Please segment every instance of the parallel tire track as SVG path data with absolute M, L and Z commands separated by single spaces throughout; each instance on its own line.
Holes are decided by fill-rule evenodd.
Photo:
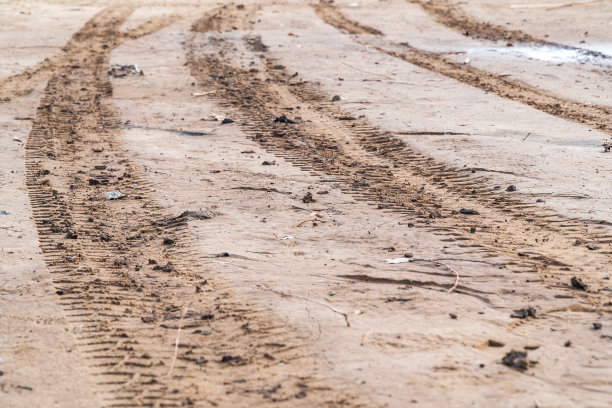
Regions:
M 232 61 L 232 44 L 227 44 L 220 57 L 199 51 L 196 43 L 188 45 L 188 61 L 193 75 L 204 86 L 213 87 L 220 103 L 235 109 L 246 123 L 243 127 L 249 137 L 271 152 L 288 160 L 304 170 L 333 177 L 343 190 L 363 200 L 375 203 L 380 207 L 412 216 L 415 224 L 445 237 L 448 241 L 484 256 L 501 256 L 510 258 L 516 269 L 541 271 L 549 284 L 556 286 L 567 279 L 568 271 L 593 279 L 604 273 L 612 248 L 612 236 L 606 227 L 586 225 L 582 220 L 566 218 L 499 193 L 488 186 L 485 181 L 472 178 L 464 171 L 450 167 L 414 150 L 392 135 L 378 130 L 363 120 L 354 118 L 331 103 L 328 96 L 314 90 L 310 85 L 286 73 L 277 62 L 266 55 L 266 48 L 257 37 L 248 37 L 245 42 L 253 54 L 253 61 L 264 61 L 263 70 L 238 68 Z M 293 124 L 273 123 L 274 118 L 284 113 L 279 107 L 300 105 L 301 121 Z M 583 258 L 588 250 L 573 244 L 580 238 L 598 243 L 600 249 L 589 253 L 590 265 L 580 265 L 575 260 Z M 462 206 L 474 208 L 481 214 L 465 216 L 456 213 Z M 592 303 L 600 304 L 600 294 L 593 293 Z M 468 287 L 462 287 L 465 293 L 475 295 Z M 477 233 L 470 234 L 471 227 L 476 227 Z
M 124 40 L 118 29 L 133 10 L 123 7 L 101 11 L 75 35 L 69 64 L 57 68 L 45 89 L 26 147 L 26 183 L 42 251 L 68 320 L 73 325 L 79 347 L 96 381 L 98 391 L 107 407 L 216 406 L 270 405 L 275 406 L 355 406 L 360 404 L 350 391 L 326 378 L 321 364 L 310 356 L 301 336 L 255 306 L 241 301 L 201 263 L 185 224 L 161 209 L 154 200 L 155 191 L 123 148 L 118 130 L 119 118 L 109 101 L 112 90 L 107 74 L 111 50 Z M 120 200 L 104 200 L 104 192 L 118 190 L 128 195 Z
M 387 49 L 373 44 L 363 37 L 355 37 L 358 42 L 373 48 L 380 52 L 405 61 L 419 67 L 445 76 L 474 87 L 497 95 L 503 98 L 524 104 L 554 116 L 577 123 L 583 124 L 599 131 L 612 135 L 612 108 L 604 106 L 583 103 L 562 98 L 549 92 L 484 71 L 469 65 L 451 61 L 436 53 L 413 47 L 406 43 L 392 45 L 396 50 Z M 353 21 L 344 15 L 334 6 L 330 4 L 320 4 L 312 7 L 323 21 L 339 30 L 353 35 L 364 34 L 372 34 L 374 29 L 365 29 L 363 24 Z

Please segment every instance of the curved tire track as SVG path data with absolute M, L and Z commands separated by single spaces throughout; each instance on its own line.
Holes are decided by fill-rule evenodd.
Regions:
M 359 402 L 350 389 L 326 377 L 323 364 L 311 356 L 300 335 L 255 306 L 240 300 L 201 263 L 185 224 L 159 207 L 154 200 L 155 190 L 129 158 L 129 154 L 122 146 L 118 128 L 119 118 L 110 101 L 112 90 L 107 74 L 111 50 L 126 39 L 118 30 L 133 9 L 124 7 L 102 11 L 74 36 L 68 64 L 57 67 L 46 87 L 26 145 L 26 183 L 43 254 L 68 320 L 73 326 L 79 347 L 97 384 L 100 395 L 108 407 L 217 405 L 224 406 L 330 406 L 358 406 Z M 118 190 L 127 195 L 121 200 L 104 200 L 104 192 Z

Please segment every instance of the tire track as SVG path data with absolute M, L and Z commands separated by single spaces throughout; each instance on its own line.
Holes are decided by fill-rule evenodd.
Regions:
M 8 102 L 12 99 L 29 95 L 40 83 L 48 81 L 53 75 L 55 70 L 60 69 L 65 69 L 67 65 L 71 65 L 71 56 L 75 53 L 82 44 L 80 39 L 93 23 L 99 19 L 100 12 L 85 23 L 83 27 L 73 34 L 70 39 L 58 54 L 44 60 L 20 73 L 6 78 L 0 81 L 0 104 L 4 102 Z M 178 19 L 178 14 L 166 15 L 154 18 L 118 36 L 116 42 L 115 46 L 119 46 L 122 43 L 129 40 L 134 40 L 146 35 L 151 34 L 164 28 Z
M 506 99 L 521 103 L 562 119 L 585 125 L 602 132 L 612 135 L 612 108 L 573 101 L 562 98 L 549 92 L 478 69 L 472 66 L 451 61 L 436 53 L 415 48 L 406 43 L 398 44 L 389 44 L 393 49 L 384 48 L 363 37 L 355 37 L 356 41 L 380 52 L 405 61 L 419 67 L 445 76 Z M 362 24 L 351 20 L 345 16 L 334 6 L 330 4 L 320 4 L 312 7 L 323 21 L 341 31 L 356 36 L 360 34 L 371 34 L 371 31 L 362 28 Z
M 279 63 L 266 54 L 267 47 L 256 37 L 249 37 L 244 40 L 252 55 L 251 69 L 240 68 L 232 62 L 232 53 L 243 55 L 233 42 L 211 38 L 216 50 L 226 44 L 217 56 L 201 52 L 195 43 L 188 44 L 188 61 L 194 77 L 204 86 L 214 89 L 219 103 L 236 111 L 245 123 L 242 127 L 248 136 L 267 150 L 286 159 L 306 171 L 333 178 L 333 182 L 358 199 L 374 203 L 382 208 L 410 215 L 416 225 L 441 236 L 470 252 L 486 257 L 501 256 L 512 260 L 507 263 L 517 270 L 539 271 L 548 285 L 562 287 L 569 279 L 569 271 L 596 281 L 599 288 L 611 251 L 612 236 L 605 227 L 587 225 L 581 220 L 564 218 L 551 211 L 544 210 L 497 192 L 486 184 L 486 180 L 473 179 L 466 171 L 450 167 L 416 151 L 389 133 L 377 130 L 364 119 L 354 118 L 331 103 L 329 97 L 312 89 L 310 85 L 287 73 Z M 286 112 L 281 107 L 299 106 L 301 119 L 295 123 L 275 123 L 274 119 Z M 573 244 L 580 236 L 598 243 L 599 251 L 592 251 Z M 595 288 L 589 295 L 589 302 L 600 305 L 602 296 Z M 475 213 L 467 216 L 457 212 L 462 207 L 473 208 Z M 587 252 L 592 263 L 581 266 L 576 260 L 584 258 Z M 470 288 L 463 288 L 465 294 L 470 294 Z
M 105 404 L 110 407 L 219 405 L 224 406 L 284 406 L 358 406 L 360 401 L 350 389 L 325 377 L 324 367 L 310 355 L 304 337 L 257 307 L 236 298 L 230 288 L 212 274 L 196 252 L 185 223 L 167 213 L 155 203 L 155 189 L 129 159 L 129 154 L 122 146 L 118 129 L 119 118 L 110 101 L 112 90 L 107 74 L 111 50 L 126 39 L 118 29 L 133 11 L 128 6 L 101 11 L 74 36 L 68 64 L 57 67 L 46 87 L 26 145 L 26 183 L 42 251 L 65 313 L 76 334 L 78 344 Z M 127 196 L 119 200 L 104 200 L 104 192 L 119 190 Z
M 610 56 L 596 51 L 561 44 L 540 39 L 524 32 L 520 30 L 511 30 L 499 25 L 480 21 L 467 14 L 458 6 L 452 2 L 447 0 L 430 0 L 426 1 L 418 0 L 406 0 L 410 2 L 418 4 L 424 10 L 437 22 L 462 34 L 471 38 L 493 41 L 502 41 L 552 47 L 577 51 L 583 55 L 610 60 Z

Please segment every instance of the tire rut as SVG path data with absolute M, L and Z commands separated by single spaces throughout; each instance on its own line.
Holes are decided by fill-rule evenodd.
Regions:
M 98 391 L 107 407 L 221 405 L 286 406 L 363 406 L 350 387 L 325 377 L 325 366 L 309 354 L 306 339 L 258 307 L 238 299 L 224 282 L 216 278 L 197 252 L 186 225 L 164 211 L 155 201 L 155 187 L 148 182 L 141 169 L 132 163 L 121 142 L 118 116 L 111 103 L 112 89 L 107 73 L 111 50 L 126 39 L 118 30 L 133 10 L 128 6 L 101 11 L 73 37 L 67 64 L 58 66 L 47 84 L 26 145 L 26 184 L 44 258 L 68 320 L 73 327 L 79 348 L 97 385 Z M 117 200 L 105 200 L 105 191 L 119 190 L 127 196 Z
M 583 48 L 570 46 L 544 40 L 533 36 L 520 30 L 511 30 L 499 25 L 480 21 L 474 18 L 463 11 L 461 7 L 447 0 L 430 0 L 426 1 L 416 0 L 406 0 L 412 3 L 416 3 L 432 17 L 435 21 L 462 34 L 471 38 L 493 41 L 504 41 L 513 43 L 517 42 L 526 44 L 546 46 L 577 51 L 581 54 L 604 59 L 611 59 L 608 55 L 595 51 Z
M 398 44 L 389 44 L 382 47 L 364 37 L 359 37 L 358 34 L 373 34 L 370 30 L 363 29 L 363 24 L 353 21 L 344 15 L 334 6 L 330 4 L 320 4 L 312 7 L 323 21 L 341 31 L 353 35 L 356 41 L 380 52 L 405 61 L 419 67 L 445 76 L 506 99 L 518 102 L 559 118 L 588 126 L 599 131 L 612 135 L 612 109 L 604 106 L 583 103 L 562 98 L 549 92 L 476 68 L 472 66 L 451 61 L 446 59 L 438 53 L 427 51 L 413 47 L 406 43 Z
M 54 74 L 54 70 L 63 69 L 72 63 L 71 57 L 81 45 L 80 37 L 87 32 L 92 24 L 99 19 L 100 13 L 98 13 L 85 23 L 83 27 L 73 34 L 70 39 L 58 54 L 46 59 L 18 74 L 10 76 L 0 81 L 0 103 L 8 102 L 15 98 L 26 96 L 30 94 L 38 84 L 48 81 Z M 162 29 L 175 21 L 180 17 L 176 14 L 153 18 L 144 23 L 139 26 L 120 34 L 117 38 L 116 47 L 127 40 L 134 40 L 146 35 L 151 34 Z
M 193 75 L 203 86 L 213 88 L 220 104 L 236 111 L 244 122 L 242 127 L 248 136 L 267 150 L 287 160 L 302 169 L 322 176 L 359 200 L 371 202 L 383 209 L 410 215 L 415 225 L 441 236 L 472 253 L 477 253 L 484 257 L 503 256 L 515 270 L 539 271 L 548 285 L 559 287 L 569 282 L 568 271 L 599 281 L 608 261 L 612 236 L 604 226 L 591 226 L 578 219 L 567 219 L 551 211 L 543 210 L 498 192 L 487 185 L 486 180 L 472 178 L 466 171 L 450 167 L 413 149 L 391 134 L 374 128 L 365 119 L 353 117 L 335 106 L 327 95 L 314 90 L 311 85 L 288 73 L 266 53 L 266 47 L 256 36 L 244 38 L 244 46 L 253 53 L 252 65 L 260 68 L 242 69 L 232 62 L 230 41 L 211 38 L 216 51 L 225 43 L 219 56 L 200 51 L 195 43 L 188 44 L 187 57 Z M 274 122 L 275 118 L 287 112 L 280 107 L 298 106 L 302 120 L 292 124 Z M 600 245 L 599 250 L 589 252 L 586 248 L 573 245 L 578 237 L 587 237 Z M 602 295 L 593 289 L 588 302 L 600 305 Z M 476 209 L 475 214 L 465 215 L 458 213 L 460 206 Z M 593 262 L 587 266 L 576 263 L 588 253 Z

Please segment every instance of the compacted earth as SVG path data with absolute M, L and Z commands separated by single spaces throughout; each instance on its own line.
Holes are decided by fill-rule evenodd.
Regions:
M 441 407 L 612 407 L 612 152 L 604 151 L 612 136 L 612 5 L 609 1 L 529 0 L 191 1 L 0 0 L 0 407 Z

